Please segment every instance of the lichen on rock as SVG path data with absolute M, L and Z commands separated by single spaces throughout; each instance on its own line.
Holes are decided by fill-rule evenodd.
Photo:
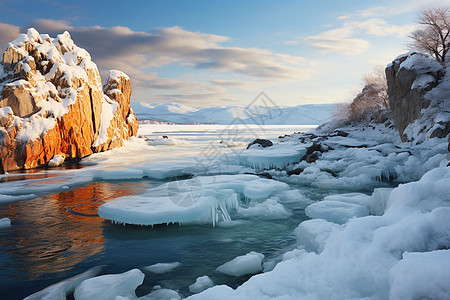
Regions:
M 53 39 L 45 34 L 40 34 L 31 27 L 26 34 L 22 34 L 15 40 L 9 43 L 0 66 L 0 172 L 19 169 L 28 169 L 47 165 L 50 160 L 56 156 L 64 157 L 68 159 L 80 159 L 93 153 L 106 150 L 123 145 L 123 141 L 136 134 L 138 129 L 137 119 L 130 106 L 131 89 L 130 80 L 127 75 L 119 71 L 111 71 L 103 91 L 99 71 L 87 51 L 75 45 L 67 31 Z

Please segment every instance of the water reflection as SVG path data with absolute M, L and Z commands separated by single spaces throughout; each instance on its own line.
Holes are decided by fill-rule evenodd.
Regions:
M 50 274 L 63 272 L 68 270 L 78 263 L 101 252 L 104 248 L 105 240 L 102 233 L 102 219 L 97 216 L 97 210 L 100 205 L 115 198 L 138 193 L 149 186 L 149 182 L 142 181 L 131 183 L 119 183 L 97 182 L 69 191 L 21 202 L 14 202 L 0 207 L 1 217 L 9 217 L 12 221 L 13 225 L 7 232 L 2 234 L 0 241 L 0 247 L 6 249 L 6 253 L 12 256 L 16 262 L 15 267 L 18 273 L 13 275 L 27 280 L 35 280 Z

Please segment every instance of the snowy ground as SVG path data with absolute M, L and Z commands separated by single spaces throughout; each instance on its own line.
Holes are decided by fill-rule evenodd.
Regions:
M 187 225 L 198 222 L 215 226 L 240 226 L 240 221 L 249 218 L 289 218 L 291 212 L 288 206 L 302 209 L 312 219 L 300 223 L 294 232 L 297 239 L 297 248 L 286 253 L 277 260 L 266 259 L 257 249 L 216 266 L 217 270 L 231 276 L 264 272 L 254 276 L 236 289 L 223 285 L 213 286 L 212 274 L 205 274 L 192 283 L 189 291 L 196 294 L 191 296 L 160 287 L 140 299 L 179 299 L 187 296 L 191 299 L 325 299 L 448 299 L 450 292 L 450 228 L 448 222 L 450 215 L 450 170 L 447 166 L 447 140 L 432 139 L 421 144 L 401 143 L 395 131 L 382 125 L 371 128 L 344 128 L 348 136 L 337 135 L 333 136 L 296 134 L 274 139 L 275 145 L 268 148 L 243 150 L 242 140 L 220 138 L 190 157 L 180 153 L 194 149 L 196 143 L 186 138 L 162 138 L 144 128 L 140 133 L 148 139 L 133 139 L 123 148 L 94 155 L 82 162 L 90 167 L 78 170 L 54 171 L 55 178 L 12 182 L 1 191 L 0 201 L 20 200 L 50 190 L 67 189 L 95 180 L 158 178 L 166 178 L 168 182 L 158 187 L 151 187 L 143 195 L 118 198 L 100 207 L 99 215 L 117 223 L 150 225 L 173 222 Z M 127 273 L 96 276 L 95 271 L 80 275 L 83 280 L 71 279 L 50 289 L 62 294 L 75 292 L 75 299 L 88 299 L 94 295 L 96 299 L 138 299 L 134 291 L 144 280 L 145 274 L 134 268 Z M 325 191 L 328 196 L 315 203 L 306 197 L 295 186 L 311 186 Z M 320 143 L 323 151 L 315 162 L 299 161 L 313 142 Z M 244 173 L 258 174 L 267 171 L 275 180 Z M 166 267 L 173 273 L 171 265 L 152 266 L 157 270 Z M 166 147 L 167 151 L 154 151 L 156 147 Z M 225 139 L 230 146 L 223 146 Z

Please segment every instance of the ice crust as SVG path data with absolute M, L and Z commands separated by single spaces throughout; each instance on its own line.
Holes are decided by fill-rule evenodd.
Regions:
M 250 274 L 255 274 L 260 272 L 263 270 L 262 263 L 265 255 L 253 251 L 242 256 L 239 256 L 228 262 L 218 267 L 217 270 L 218 271 L 225 274 L 237 277 Z
M 361 217 L 369 215 L 369 211 L 366 207 L 362 205 L 344 202 L 338 201 L 322 200 L 324 201 L 317 202 L 310 205 L 305 209 L 305 213 L 310 217 L 316 219 L 320 218 L 325 220 L 339 224 L 347 223 L 348 220 L 354 217 Z
M 6 228 L 11 226 L 11 220 L 8 218 L 1 218 L 0 221 L 0 229 L 2 228 Z
M 289 189 L 288 184 L 252 175 L 219 175 L 215 176 L 201 176 L 186 180 L 173 181 L 151 189 L 142 195 L 129 196 L 116 199 L 99 207 L 99 216 L 117 223 L 144 225 L 167 224 L 171 223 L 188 224 L 206 224 L 211 223 L 214 227 L 217 223 L 231 221 L 230 212 L 238 210 L 244 215 L 250 215 L 265 208 L 263 207 L 256 207 L 240 210 L 239 205 L 240 198 L 249 201 L 263 201 L 278 192 Z M 272 209 L 287 215 L 281 204 L 277 205 L 273 201 L 262 205 L 268 210 Z
M 259 170 L 266 169 L 282 169 L 286 167 L 291 164 L 298 163 L 302 157 L 306 153 L 306 149 L 304 146 L 296 147 L 292 150 L 292 145 L 289 146 L 285 145 L 277 145 L 272 147 L 262 148 L 251 148 L 247 150 L 240 153 L 239 158 L 239 163 L 246 166 Z

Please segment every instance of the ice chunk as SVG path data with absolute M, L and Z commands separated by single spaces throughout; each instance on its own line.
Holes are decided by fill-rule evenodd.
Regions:
M 263 258 L 264 260 L 264 255 L 260 253 L 254 252 L 253 251 L 242 256 L 239 256 L 228 262 L 218 267 L 217 270 L 218 271 L 225 274 L 235 276 L 237 277 L 249 274 L 255 274 L 260 272 L 263 270 L 262 263 Z
M 330 235 L 341 230 L 341 226 L 331 222 L 321 219 L 313 219 L 304 221 L 295 229 L 295 233 L 297 241 L 297 245 L 304 248 L 308 251 L 313 251 L 319 253 L 323 251 L 324 245 L 326 241 Z
M 51 167 L 55 167 L 59 166 L 64 162 L 65 158 L 64 156 L 60 155 L 56 155 L 48 162 L 48 166 Z
M 422 253 L 404 253 L 403 258 L 390 271 L 390 288 L 389 299 L 395 300 L 412 299 L 449 299 L 450 295 L 450 250 L 439 250 L 435 251 Z
M 158 289 L 145 296 L 138 298 L 138 300 L 179 300 L 182 298 L 181 297 L 178 292 L 175 291 L 170 289 Z
M 153 273 L 160 274 L 167 273 L 172 271 L 177 268 L 181 266 L 181 263 L 179 262 L 173 262 L 169 263 L 159 263 L 149 266 L 142 268 L 149 271 Z
M 257 217 L 267 219 L 284 219 L 288 218 L 293 214 L 282 205 L 282 204 L 277 202 L 277 197 L 272 198 L 268 199 L 262 203 L 256 203 L 247 208 L 239 208 L 238 213 L 242 216 L 249 218 Z
M 239 159 L 239 163 L 245 166 L 251 167 L 255 169 L 271 169 L 275 168 L 282 169 L 286 167 L 291 164 L 298 163 L 303 155 L 306 153 L 306 148 L 298 148 L 296 149 L 288 148 L 283 145 L 283 147 L 279 147 L 275 146 L 267 148 L 252 148 L 247 150 L 240 153 Z
M 361 217 L 369 215 L 368 209 L 364 206 L 357 204 L 348 203 L 339 201 L 330 201 L 324 200 L 312 204 L 308 206 L 305 210 L 306 215 L 310 217 L 315 219 L 319 218 L 322 219 L 339 224 L 344 224 L 350 219 L 354 217 Z
M 212 223 L 214 227 L 217 222 L 231 222 L 230 211 L 237 210 L 239 197 L 249 200 L 264 200 L 280 191 L 290 189 L 287 184 L 253 175 L 219 175 L 217 176 L 201 176 L 186 180 L 173 181 L 151 189 L 144 194 L 124 197 L 116 199 L 99 207 L 98 216 L 120 223 L 143 225 L 149 225 L 170 223 L 193 224 L 191 223 L 203 224 Z
M 138 286 L 142 284 L 145 276 L 139 269 L 133 269 L 121 274 L 116 274 L 104 275 L 85 280 L 75 289 L 74 296 L 76 300 L 109 300 L 114 299 L 118 296 L 125 297 L 132 299 L 136 299 L 135 291 Z
M 52 285 L 44 289 L 25 298 L 24 300 L 65 300 L 67 295 L 73 292 L 76 287 L 84 281 L 97 275 L 102 270 L 102 266 L 99 266 L 92 268 L 85 272 L 73 277 Z
M 199 277 L 197 278 L 195 283 L 189 286 L 189 291 L 193 293 L 199 293 L 213 286 L 214 286 L 214 284 L 211 278 L 205 275 L 206 276 Z
M 12 226 L 11 225 L 11 220 L 8 218 L 1 218 L 0 221 L 0 228 L 4 228 Z
M 23 200 L 29 200 L 35 198 L 36 196 L 35 194 L 21 195 L 8 195 L 0 194 L 0 203 L 4 203 L 16 201 Z

